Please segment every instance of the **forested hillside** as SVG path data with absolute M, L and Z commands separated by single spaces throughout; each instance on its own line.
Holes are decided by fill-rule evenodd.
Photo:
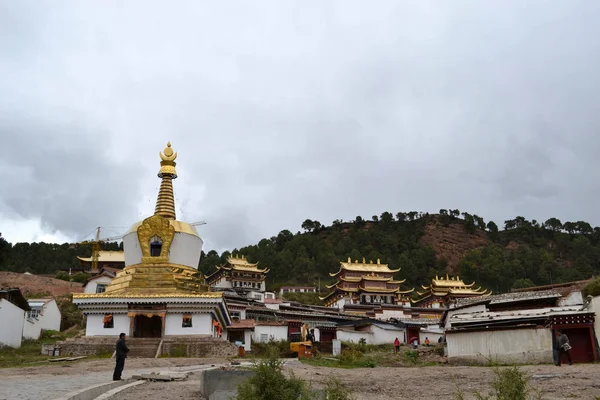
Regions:
M 247 256 L 250 261 L 259 261 L 259 266 L 270 268 L 267 285 L 272 290 L 283 284 L 327 284 L 333 282 L 327 273 L 338 271 L 339 262 L 350 257 L 354 260 L 380 260 L 394 268 L 402 268 L 395 278 L 408 280 L 403 286 L 407 288 L 427 283 L 434 275 L 457 274 L 469 282 L 473 280 L 495 292 L 507 291 L 514 287 L 522 287 L 588 278 L 600 272 L 600 228 L 593 228 L 584 221 L 563 223 L 555 217 L 541 223 L 520 216 L 504 222 L 501 230 L 496 223 L 458 210 L 441 210 L 437 215 L 415 212 L 393 214 L 388 212 L 366 219 L 357 216 L 352 222 L 334 221 L 331 226 L 324 226 L 318 221 L 306 220 L 301 227 L 303 232 L 282 231 L 276 236 L 263 239 L 256 244 L 231 251 Z M 0 237 L 0 269 L 18 272 L 49 273 L 78 264 L 76 255 L 90 256 L 90 247 L 39 243 L 19 243 L 12 246 Z M 229 252 L 219 254 L 213 250 L 202 254 L 199 269 L 206 273 L 214 271 L 215 266 L 224 262 Z M 119 244 L 106 244 L 104 249 L 117 249 Z
M 0 234 L 0 270 L 16 272 L 28 272 L 36 274 L 53 274 L 62 268 L 66 268 L 78 266 L 79 262 L 76 256 L 87 257 L 91 257 L 91 245 L 59 244 L 46 243 L 42 242 L 38 243 L 17 243 L 13 245 L 7 242 Z M 118 250 L 123 247 L 118 243 L 103 243 L 101 247 L 105 250 Z
M 380 260 L 394 268 L 402 268 L 395 278 L 407 280 L 404 287 L 427 285 L 434 276 L 449 273 L 459 276 L 468 282 L 474 281 L 497 293 L 507 291 L 514 287 L 526 287 L 588 278 L 600 272 L 600 228 L 592 228 L 588 222 L 562 222 L 553 217 L 542 223 L 519 216 L 504 222 L 502 231 L 494 221 L 487 222 L 481 217 L 457 210 L 442 210 L 437 215 L 416 212 L 392 214 L 387 212 L 367 220 L 357 216 L 353 222 L 334 221 L 331 226 L 324 226 L 318 221 L 307 220 L 301 225 L 304 232 L 294 234 L 286 230 L 271 238 L 261 240 L 258 244 L 232 251 L 245 255 L 252 261 L 260 261 L 259 265 L 270 268 L 268 283 L 270 287 L 293 283 L 312 284 L 333 282 L 328 273 L 338 271 L 339 262 L 350 257 L 354 260 Z M 223 262 L 228 253 L 220 255 L 213 251 L 202 258 L 200 269 L 211 273 L 215 265 Z

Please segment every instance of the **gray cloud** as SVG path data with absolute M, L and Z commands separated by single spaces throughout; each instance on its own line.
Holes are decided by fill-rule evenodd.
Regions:
M 379 1 L 367 7 L 360 1 L 300 2 L 261 1 L 214 4 L 183 2 L 168 6 L 161 2 L 35 2 L 0 2 L 0 73 L 11 78 L 0 81 L 0 130 L 6 155 L 0 160 L 10 192 L 0 192 L 1 214 L 25 220 L 41 217 L 46 229 L 77 236 L 98 225 L 128 225 L 152 212 L 158 184 L 158 153 L 169 139 L 179 154 L 176 193 L 180 218 L 209 221 L 200 230 L 209 248 L 223 249 L 244 246 L 287 229 L 297 231 L 305 217 L 327 222 L 382 213 L 415 210 L 435 212 L 441 208 L 458 208 L 501 222 L 518 214 L 541 220 L 553 216 L 599 224 L 594 201 L 600 194 L 598 176 L 600 141 L 594 131 L 599 122 L 599 4 L 582 1 L 544 3 L 529 1 L 426 3 Z

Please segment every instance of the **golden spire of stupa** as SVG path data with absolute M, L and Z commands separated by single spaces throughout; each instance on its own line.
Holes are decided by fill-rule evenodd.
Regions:
M 158 195 L 155 211 L 155 215 L 160 215 L 165 218 L 174 220 L 176 219 L 175 204 L 173 190 L 172 180 L 177 178 L 175 166 L 176 166 L 175 160 L 178 154 L 172 150 L 170 141 L 168 142 L 166 147 L 162 153 L 160 153 L 161 161 L 161 167 L 157 176 L 162 179 Z

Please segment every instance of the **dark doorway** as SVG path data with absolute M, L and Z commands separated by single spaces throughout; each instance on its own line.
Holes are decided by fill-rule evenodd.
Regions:
M 587 327 L 583 328 L 563 328 L 562 330 L 567 336 L 572 347 L 570 354 L 573 362 L 584 363 L 594 361 L 593 350 L 593 345 L 590 328 Z M 561 363 L 569 363 L 566 354 L 562 354 Z
M 419 338 L 420 328 L 418 327 L 407 327 L 407 333 L 406 331 L 408 344 L 412 345 L 413 342 L 416 338 L 418 344 L 420 344 L 420 336 Z
M 140 338 L 160 338 L 162 335 L 162 328 L 163 322 L 161 316 L 154 316 L 150 317 L 139 315 L 134 317 L 134 322 L 133 337 Z
M 336 331 L 334 330 L 320 330 L 320 342 L 332 342 L 335 338 L 336 340 Z
M 244 343 L 244 331 L 242 330 L 228 330 L 228 336 L 229 342 L 235 343 L 237 341 Z

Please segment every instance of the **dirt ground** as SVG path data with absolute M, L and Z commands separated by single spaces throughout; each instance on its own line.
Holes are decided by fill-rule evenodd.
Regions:
M 41 366 L 17 368 L 8 368 L 0 369 L 0 376 L 7 377 L 50 375 L 55 376 L 62 375 L 71 376 L 79 374 L 83 371 L 88 372 L 93 372 L 112 371 L 114 368 L 114 360 L 108 359 L 96 359 L 92 360 L 82 360 L 69 363 L 52 363 Z M 221 359 L 193 358 L 160 358 L 156 359 L 136 358 L 128 358 L 125 367 L 125 373 L 129 370 L 146 368 L 161 367 L 181 367 L 193 365 L 209 365 L 228 362 L 227 360 Z
M 292 360 L 286 367 L 287 370 L 308 381 L 316 388 L 320 388 L 329 376 L 335 376 L 352 389 L 357 400 L 418 399 L 452 399 L 458 387 L 462 389 L 468 399 L 474 399 L 473 392 L 478 391 L 487 396 L 494 375 L 492 369 L 487 367 L 443 366 L 411 367 L 391 368 L 387 367 L 348 369 L 315 367 Z M 544 391 L 543 399 L 549 400 L 566 399 L 594 399 L 600 396 L 600 364 L 577 364 L 573 366 L 564 365 L 560 368 L 553 365 L 523 366 L 523 370 L 533 377 L 531 383 L 533 387 Z M 123 391 L 111 398 L 114 400 L 135 400 L 146 397 L 158 398 L 162 400 L 199 399 L 199 376 L 193 373 L 186 381 L 164 382 L 149 382 Z M 111 371 L 113 364 L 104 360 L 83 360 L 71 364 L 67 367 L 62 365 L 50 365 L 39 367 L 4 369 L 0 370 L 1 376 L 26 377 L 44 374 L 54 375 L 75 376 L 87 372 Z M 221 359 L 129 359 L 125 368 L 176 367 L 180 366 L 221 364 L 229 361 Z
M 335 376 L 352 389 L 357 400 L 418 399 L 422 400 L 453 399 L 459 386 L 467 399 L 475 399 L 473 392 L 478 391 L 484 395 L 488 395 L 493 377 L 492 368 L 482 367 L 436 366 L 426 367 L 346 369 L 315 367 L 297 363 L 288 366 L 287 370 L 292 371 L 298 376 L 312 383 L 313 387 L 320 388 L 329 376 Z M 579 364 L 581 365 L 557 367 L 552 365 L 532 366 L 524 366 L 523 370 L 532 375 L 531 386 L 542 391 L 543 399 L 551 400 L 566 399 L 596 399 L 600 394 L 600 364 Z M 137 400 L 147 395 L 158 394 L 162 400 L 181 399 L 199 399 L 199 382 L 197 377 L 191 376 L 187 382 L 149 383 L 125 390 L 112 398 L 112 400 Z M 552 377 L 534 377 L 537 375 L 552 375 Z

